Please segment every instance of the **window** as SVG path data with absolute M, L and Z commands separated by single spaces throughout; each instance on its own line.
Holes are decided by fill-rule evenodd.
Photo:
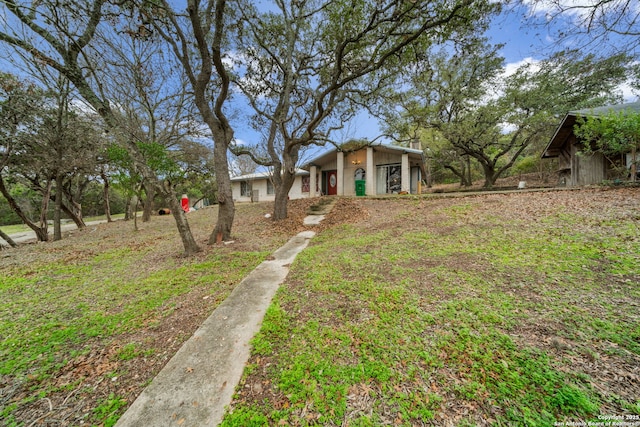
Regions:
M 308 176 L 303 176 L 302 179 L 302 192 L 305 193 L 309 193 L 310 191 L 310 177 Z
M 275 194 L 274 187 L 273 183 L 272 183 L 271 179 L 267 179 L 267 194 L 271 195 L 274 194 Z
M 241 196 L 244 197 L 250 197 L 252 196 L 251 191 L 252 193 L 251 183 L 250 183 L 247 181 L 242 181 L 241 184 Z
M 378 194 L 397 193 L 401 191 L 401 165 L 395 164 L 390 165 L 378 166 L 377 170 L 376 189 Z

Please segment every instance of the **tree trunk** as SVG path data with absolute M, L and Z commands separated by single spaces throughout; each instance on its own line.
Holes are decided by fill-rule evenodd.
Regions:
M 295 180 L 295 169 L 291 170 L 286 167 L 282 174 L 282 178 L 279 185 L 274 189 L 276 190 L 274 208 L 274 220 L 286 219 L 288 215 L 288 208 L 289 192 L 293 185 Z
M 113 222 L 110 212 L 109 185 L 110 187 L 109 179 L 103 169 L 100 174 L 103 181 L 103 205 L 106 218 L 108 223 Z
M 72 206 L 76 206 L 71 208 L 65 204 L 63 200 L 60 205 L 61 211 L 65 213 L 69 218 L 73 220 L 79 230 L 86 227 L 86 225 L 81 214 L 81 205 L 76 203 L 71 200 Z M 56 202 L 57 192 L 55 196 L 49 196 L 54 203 L 54 207 Z M 70 197 L 68 191 L 63 191 L 63 195 L 69 199 Z M 44 191 L 41 188 L 40 191 Z M 54 213 L 55 216 L 55 210 Z
M 86 226 L 82 217 L 82 208 L 81 204 L 75 200 L 81 200 L 85 189 L 90 181 L 85 179 L 83 183 L 78 183 L 78 189 L 75 195 L 72 192 L 71 185 L 64 187 L 63 185 L 63 193 L 69 203 L 62 203 L 62 209 L 74 222 L 79 229 L 85 228 Z
M 637 149 L 635 145 L 634 147 L 633 145 L 631 154 L 632 158 L 632 161 L 630 170 L 631 176 L 631 181 L 636 183 L 637 179 Z
M 61 173 L 57 171 L 56 176 L 56 189 L 54 207 L 54 235 L 53 240 L 57 241 L 62 239 L 61 222 L 62 200 L 62 191 L 63 177 Z
M 0 237 L 6 241 L 11 247 L 17 247 L 17 244 L 12 240 L 10 236 L 5 233 L 1 230 L 0 231 Z
M 483 188 L 488 189 L 492 188 L 497 180 L 498 176 L 493 165 L 482 163 L 483 173 L 484 171 L 485 180 L 483 186 Z
M 231 231 L 235 214 L 235 207 L 232 194 L 227 155 L 228 143 L 231 139 L 220 129 L 214 135 L 214 164 L 218 189 L 218 218 L 217 223 L 209 239 L 209 244 L 219 243 L 223 241 L 231 240 Z
M 134 217 L 134 229 L 135 231 L 139 231 L 137 221 L 137 212 L 140 201 L 140 200 L 137 196 L 136 198 L 136 202 L 134 206 L 133 219 Z
M 469 187 L 473 185 L 471 170 L 471 160 L 470 156 L 466 156 L 466 173 L 465 186 Z
M 462 170 L 459 170 L 454 167 L 450 165 L 446 164 L 443 165 L 444 168 L 449 170 L 460 179 L 460 185 L 463 186 L 466 184 L 465 177 L 466 176 L 464 168 L 464 163 L 461 162 Z
M 156 192 L 153 185 L 148 185 L 144 184 L 143 187 L 145 192 L 147 196 L 144 202 L 143 206 L 143 210 L 142 221 L 145 222 L 149 222 L 151 219 L 153 208 L 153 203 L 155 196 Z
M 288 212 L 288 208 L 289 192 L 295 181 L 296 164 L 298 160 L 299 147 L 293 146 L 286 150 L 282 154 L 282 163 L 274 168 L 274 173 L 273 180 L 276 193 L 274 208 L 274 220 L 281 220 L 287 218 Z
M 52 180 L 48 180 L 48 181 L 45 187 L 41 189 L 43 196 L 41 205 L 40 218 L 40 225 L 37 230 L 34 230 L 39 241 L 45 242 L 49 240 L 48 231 L 48 221 L 47 217 L 49 205 L 51 194 L 51 189 L 53 184 Z
M 125 213 L 124 220 L 127 221 L 131 219 L 131 217 L 132 201 L 133 197 L 127 197 L 127 200 L 125 206 Z
M 184 211 L 183 210 L 173 187 L 164 189 L 169 193 L 167 196 L 169 207 L 174 218 L 180 236 L 183 244 L 185 256 L 190 256 L 201 251 L 201 249 L 196 242 L 193 236 Z
M 86 223 L 84 221 L 82 217 L 77 214 L 78 210 L 73 210 L 69 208 L 66 204 L 62 203 L 61 207 L 62 211 L 68 215 L 70 219 L 72 219 L 76 225 L 78 229 L 82 229 L 86 227 Z
M 20 207 L 15 200 L 8 191 L 6 187 L 3 179 L 0 174 L 0 192 L 4 196 L 13 212 L 17 214 L 23 222 L 25 224 L 34 231 L 39 241 L 48 241 L 48 233 L 45 220 L 45 225 L 44 229 L 43 229 L 31 221 Z
M 470 159 L 467 155 L 466 157 L 460 159 L 460 172 L 457 172 L 453 167 L 446 167 L 449 169 L 460 178 L 460 187 L 468 187 L 472 186 L 471 175 L 471 170 Z

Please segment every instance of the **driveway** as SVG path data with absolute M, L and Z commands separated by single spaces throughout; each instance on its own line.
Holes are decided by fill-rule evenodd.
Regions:
M 26 243 L 37 240 L 35 232 L 31 230 L 21 232 L 8 235 L 14 242 L 18 244 L 22 243 Z M 66 231 L 78 229 L 75 223 L 70 223 L 68 224 L 62 224 L 62 232 Z M 95 221 L 91 221 L 86 223 L 87 227 L 107 222 L 106 220 L 99 220 Z M 49 226 L 49 234 L 53 236 L 53 226 Z M 0 238 L 0 244 L 9 244 L 3 240 L 5 239 Z

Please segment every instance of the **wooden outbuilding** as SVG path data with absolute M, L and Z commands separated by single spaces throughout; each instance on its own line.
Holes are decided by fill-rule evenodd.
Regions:
M 542 154 L 542 158 L 558 158 L 558 163 L 560 184 L 568 186 L 579 186 L 599 184 L 606 180 L 612 180 L 625 177 L 620 175 L 620 171 L 627 170 L 632 160 L 630 154 L 621 155 L 614 158 L 609 158 L 598 152 L 588 154 L 584 152 L 584 143 L 577 139 L 574 133 L 574 127 L 579 117 L 603 116 L 611 112 L 631 111 L 640 113 L 640 102 L 572 111 L 568 112 L 556 130 L 553 136 Z

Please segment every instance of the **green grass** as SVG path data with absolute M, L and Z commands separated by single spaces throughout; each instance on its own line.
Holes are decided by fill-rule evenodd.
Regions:
M 171 311 L 170 300 L 200 287 L 226 287 L 240 281 L 248 271 L 266 257 L 268 253 L 235 253 L 223 256 L 213 255 L 203 262 L 195 262 L 176 268 L 171 268 L 142 275 L 136 273 L 134 267 L 141 262 L 145 252 L 134 253 L 125 248 L 99 254 L 76 265 L 43 264 L 28 279 L 17 277 L 21 271 L 0 277 L 0 288 L 5 302 L 0 309 L 0 333 L 4 338 L 0 348 L 0 375 L 46 375 L 66 363 L 65 348 L 77 345 L 90 338 L 107 339 L 113 335 L 142 328 L 150 321 L 167 315 Z
M 329 228 L 318 234 L 298 257 L 267 312 L 261 332 L 254 338 L 251 358 L 223 426 L 318 425 L 371 426 L 388 425 L 439 425 L 550 426 L 560 422 L 597 420 L 598 415 L 640 414 L 640 401 L 617 383 L 612 385 L 602 373 L 636 365 L 640 352 L 640 325 L 635 308 L 640 302 L 640 239 L 634 195 L 625 202 L 632 214 L 620 208 L 603 209 L 580 198 L 579 209 L 571 209 L 572 192 L 556 207 L 554 194 L 498 196 L 433 201 L 417 198 L 383 199 L 383 214 L 373 222 Z M 0 376 L 18 391 L 0 410 L 3 425 L 24 426 L 34 421 L 22 409 L 60 403 L 68 397 L 93 400 L 93 406 L 82 409 L 84 425 L 114 425 L 131 398 L 116 386 L 133 364 L 170 357 L 167 337 L 160 333 L 174 315 L 180 315 L 185 300 L 207 301 L 212 311 L 244 276 L 285 240 L 284 236 L 271 237 L 263 222 L 265 208 L 255 204 L 238 208 L 249 219 L 234 229 L 240 234 L 236 244 L 187 259 L 179 257 L 180 244 L 169 218 L 156 218 L 133 233 L 131 223 L 122 233 L 108 233 L 113 225 L 85 233 L 86 240 L 68 240 L 20 248 L 2 260 L 0 280 Z M 84 365 L 105 368 L 88 384 L 81 377 L 59 382 L 59 375 Z M 207 238 L 211 220 L 205 210 L 188 217 L 201 242 Z M 186 332 L 171 331 L 170 340 L 185 340 Z M 93 382 L 108 386 L 94 391 Z M 143 386 L 151 377 L 138 378 Z
M 147 338 L 172 315 L 180 310 L 183 299 L 192 298 L 206 302 L 207 311 L 198 314 L 204 319 L 233 289 L 240 281 L 281 243 L 266 238 L 263 250 L 235 250 L 231 247 L 211 249 L 197 257 L 181 258 L 179 240 L 170 218 L 155 218 L 151 223 L 140 223 L 141 231 L 133 232 L 131 223 L 118 222 L 87 231 L 82 240 L 66 239 L 59 242 L 25 246 L 6 253 L 0 283 L 0 375 L 19 392 L 0 411 L 1 425 L 28 426 L 23 408 L 49 401 L 54 407 L 73 391 L 73 397 L 100 399 L 84 418 L 88 425 L 113 425 L 130 402 L 117 393 L 100 397 L 92 387 L 94 383 L 112 383 L 128 375 L 127 366 L 152 358 L 161 359 L 166 351 L 167 341 L 155 342 Z M 189 216 L 193 228 L 203 227 L 199 240 L 205 239 L 211 223 L 210 212 Z M 170 337 L 178 341 L 188 338 L 177 323 Z M 101 370 L 98 374 L 76 369 L 85 365 Z M 83 375 L 98 375 L 88 387 L 83 381 Z M 141 375 L 140 382 L 148 381 L 153 372 L 134 372 Z M 61 373 L 69 373 L 71 382 L 57 379 Z
M 574 362 L 594 357 L 618 357 L 633 365 L 631 355 L 640 355 L 640 323 L 629 307 L 637 306 L 640 240 L 633 220 L 618 220 L 609 227 L 593 226 L 577 214 L 561 212 L 538 222 L 481 210 L 481 203 L 459 200 L 433 212 L 442 219 L 417 219 L 411 203 L 396 202 L 387 215 L 419 224 L 402 230 L 345 226 L 320 233 L 297 259 L 286 283 L 282 286 L 266 315 L 261 332 L 254 338 L 252 359 L 222 425 L 346 425 L 353 426 L 442 424 L 442 418 L 455 419 L 455 425 L 477 425 L 481 420 L 497 426 L 551 426 L 558 422 L 596 420 L 604 405 L 618 405 L 619 411 L 637 412 L 638 402 L 601 392 L 592 385 L 599 382 Z M 267 383 L 269 392 L 257 397 L 246 394 L 244 384 Z
M 23 224 L 16 224 L 14 225 L 5 225 L 0 227 L 0 229 L 4 232 L 9 235 L 15 234 L 28 231 L 30 230 L 30 228 Z

